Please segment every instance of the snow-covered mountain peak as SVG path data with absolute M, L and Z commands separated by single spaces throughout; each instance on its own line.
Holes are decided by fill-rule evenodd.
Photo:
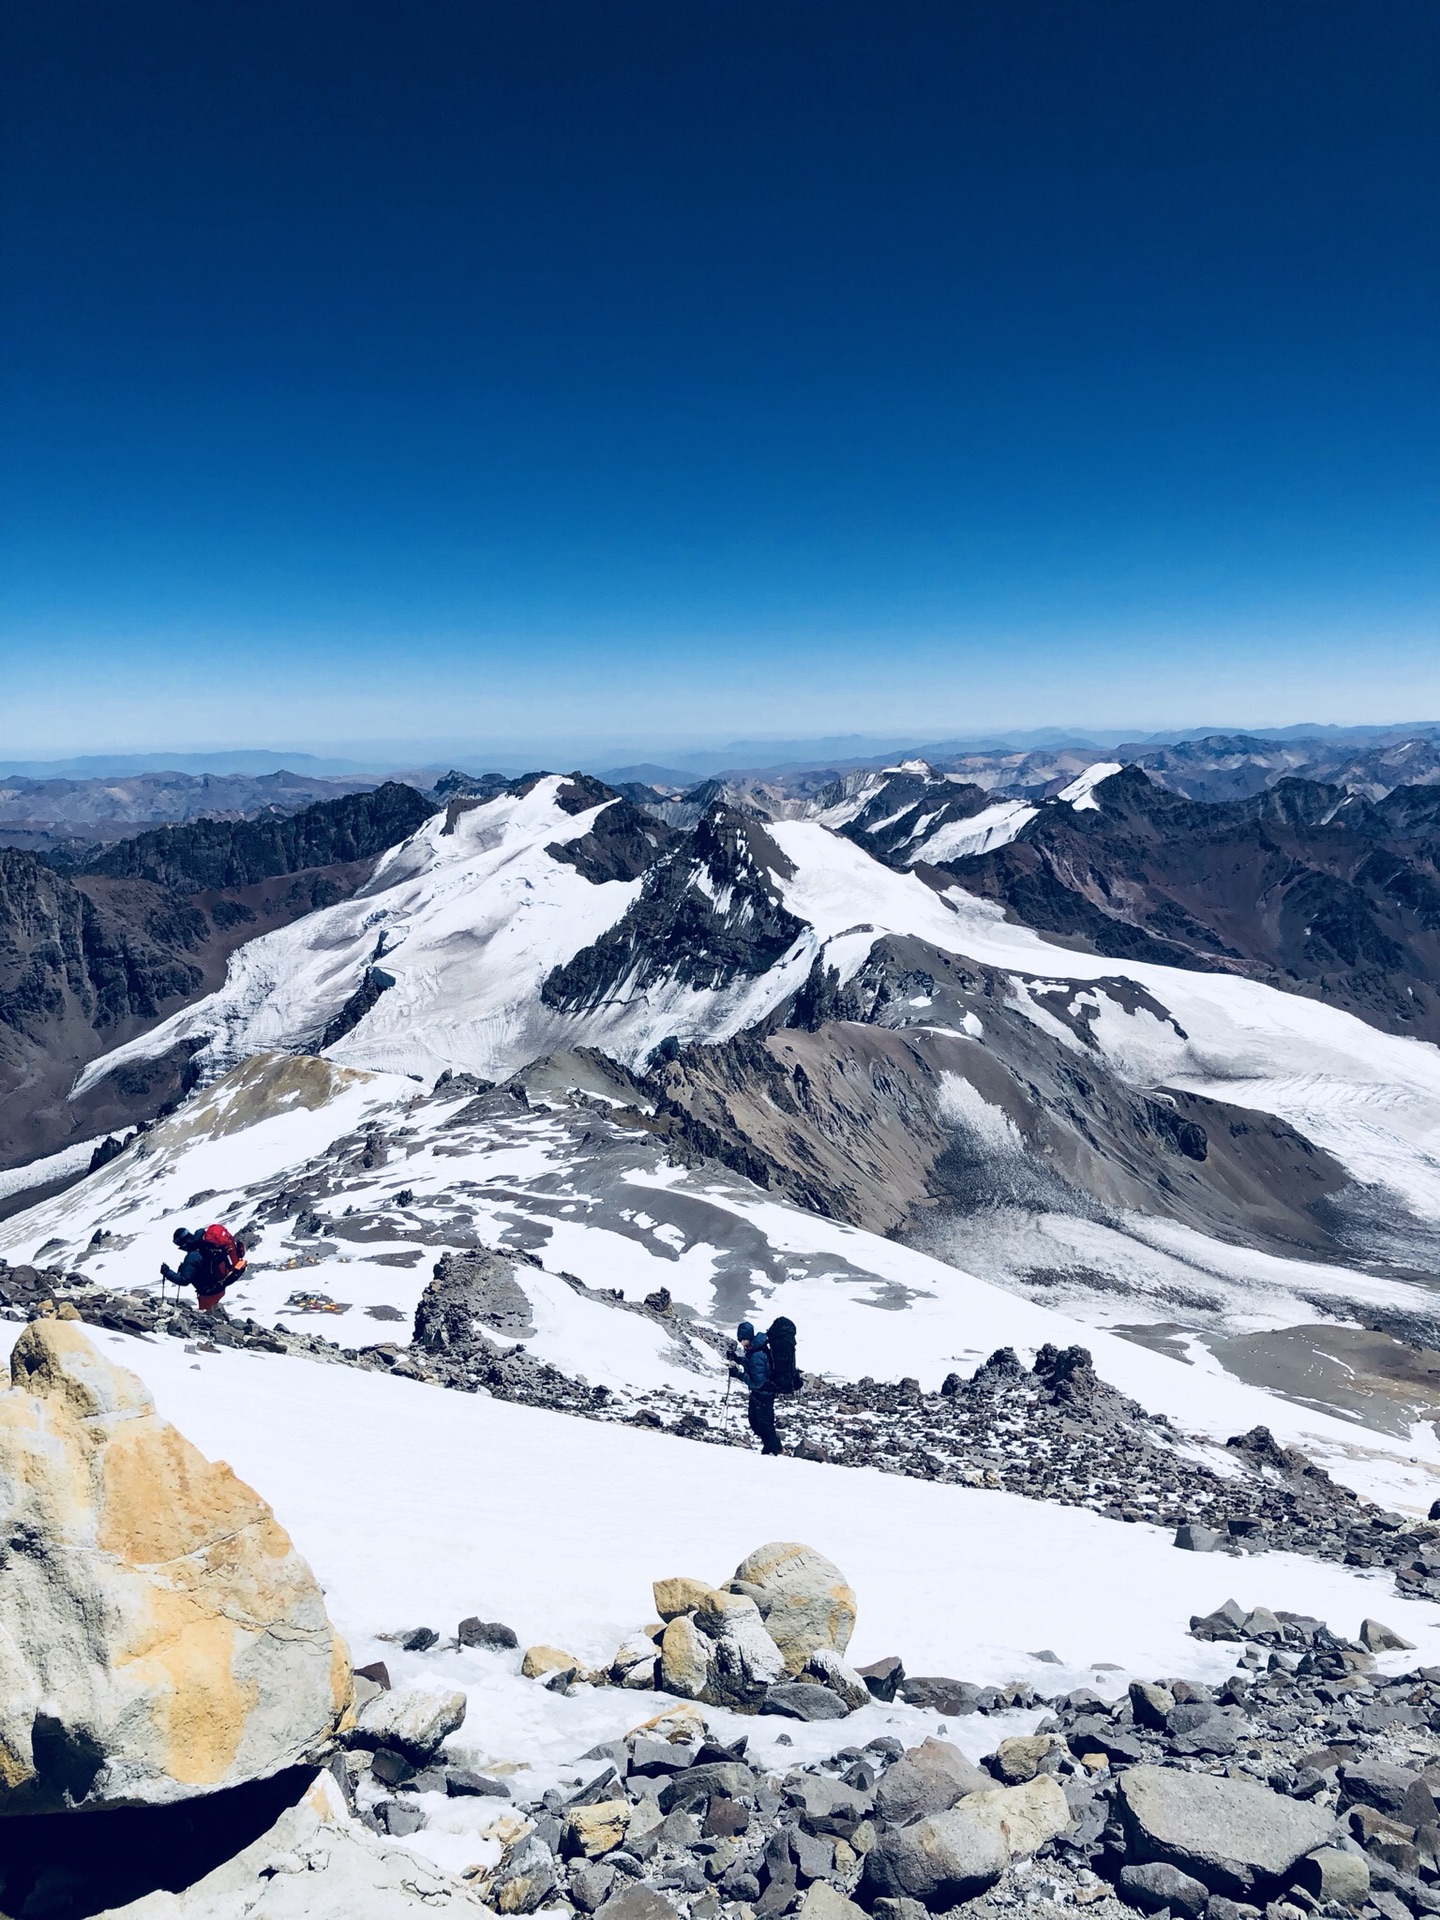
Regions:
M 258 1050 L 321 1051 L 342 1063 L 432 1077 L 447 1066 L 508 1071 L 554 1044 L 559 1035 L 521 1030 L 547 1022 L 539 991 L 546 977 L 621 917 L 640 889 L 637 877 L 607 877 L 615 867 L 630 875 L 663 844 L 667 830 L 651 821 L 636 829 L 624 804 L 601 788 L 598 798 L 560 776 L 546 776 L 482 803 L 458 800 L 381 859 L 368 885 L 355 897 L 250 943 L 232 957 L 225 985 L 216 993 L 90 1066 L 77 1091 L 119 1066 L 187 1044 L 197 1049 L 197 1070 L 208 1079 Z M 597 858 L 597 824 L 620 811 L 616 842 L 633 842 L 627 859 L 611 845 Z

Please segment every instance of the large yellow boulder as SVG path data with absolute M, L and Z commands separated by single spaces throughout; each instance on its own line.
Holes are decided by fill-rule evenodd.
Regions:
M 0 1814 L 175 1801 L 272 1774 L 312 1756 L 338 1728 L 351 1704 L 350 1662 L 313 1575 L 266 1503 L 224 1464 L 209 1461 L 157 1412 L 141 1380 L 104 1358 L 79 1324 L 49 1319 L 30 1324 L 13 1348 L 10 1386 L 0 1395 Z

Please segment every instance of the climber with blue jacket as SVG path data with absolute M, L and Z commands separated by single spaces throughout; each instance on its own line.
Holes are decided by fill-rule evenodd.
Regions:
M 748 1418 L 750 1427 L 760 1441 L 764 1455 L 778 1455 L 782 1452 L 775 1424 L 775 1378 L 767 1335 L 745 1320 L 736 1328 L 741 1357 L 732 1368 L 733 1376 L 743 1380 L 749 1389 Z

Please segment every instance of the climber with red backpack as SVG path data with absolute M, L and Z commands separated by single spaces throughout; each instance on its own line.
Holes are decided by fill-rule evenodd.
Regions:
M 174 1244 L 186 1253 L 178 1271 L 162 1263 L 161 1274 L 178 1286 L 193 1286 L 196 1291 L 198 1309 L 207 1313 L 218 1307 L 228 1286 L 246 1270 L 246 1248 L 225 1226 L 215 1222 L 199 1232 L 177 1227 L 172 1237 Z

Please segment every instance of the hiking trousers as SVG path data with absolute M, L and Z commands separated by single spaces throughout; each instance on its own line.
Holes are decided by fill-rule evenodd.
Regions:
M 748 1400 L 748 1422 L 752 1432 L 761 1440 L 763 1453 L 769 1455 L 780 1455 L 781 1449 L 775 1424 L 775 1396 L 772 1392 L 751 1391 Z

